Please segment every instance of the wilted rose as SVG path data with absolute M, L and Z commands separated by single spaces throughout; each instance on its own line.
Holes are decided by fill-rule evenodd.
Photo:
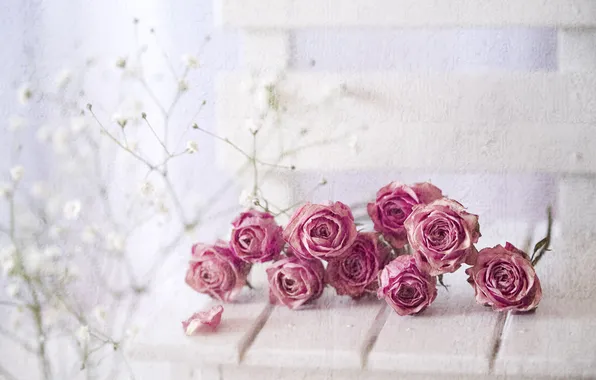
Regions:
M 539 279 L 530 260 L 526 254 L 509 243 L 504 246 L 498 245 L 492 248 L 482 249 L 478 254 L 476 264 L 465 271 L 469 276 L 468 281 L 474 288 L 477 302 L 484 305 L 491 305 L 495 311 L 513 310 L 518 311 L 529 311 L 537 308 L 542 296 L 542 292 Z
M 284 243 L 282 235 L 282 228 L 276 224 L 274 218 L 271 214 L 254 210 L 241 213 L 232 223 L 233 227 L 230 245 L 236 255 L 242 260 L 253 263 L 261 263 L 277 259 L 283 247 Z
M 383 298 L 400 316 L 415 314 L 421 312 L 434 301 L 437 295 L 436 283 L 436 279 L 427 272 L 425 267 L 421 267 L 412 256 L 408 255 L 398 257 L 385 266 L 381 273 L 379 282 L 378 297 Z
M 292 247 L 295 254 L 305 259 L 313 258 L 328 259 L 340 256 L 350 247 L 356 238 L 357 232 L 353 216 L 349 207 L 341 202 L 326 204 L 314 204 L 308 203 L 298 209 L 291 218 L 283 233 L 284 240 Z
M 220 305 L 216 305 L 207 311 L 195 313 L 185 321 L 182 322 L 182 326 L 184 331 L 186 335 L 193 335 L 197 333 L 203 325 L 204 326 L 214 330 L 220 323 L 222 315 L 224 308 Z
M 383 234 L 384 238 L 395 248 L 402 248 L 407 242 L 407 234 L 404 226 L 404 222 L 411 213 L 414 207 L 419 204 L 426 204 L 443 197 L 440 189 L 429 183 L 417 183 L 411 186 L 405 185 L 398 182 L 393 182 L 379 189 L 374 203 L 369 203 L 367 207 L 367 211 L 373 222 L 375 230 Z
M 443 198 L 426 205 L 416 206 L 412 213 L 404 223 L 408 236 L 409 243 L 414 251 L 414 256 L 419 263 L 430 265 L 430 275 L 436 275 L 454 272 L 464 263 L 473 264 L 477 253 L 474 245 L 481 236 L 478 221 L 478 216 L 467 212 L 461 204 L 453 200 Z
M 305 260 L 295 256 L 290 256 L 274 262 L 271 267 L 266 270 L 269 284 L 270 301 L 274 304 L 277 303 L 282 304 L 292 309 L 295 309 L 320 297 L 323 291 L 325 284 L 325 270 L 321 262 L 316 259 Z
M 375 293 L 378 287 L 378 275 L 380 271 L 385 265 L 389 257 L 389 249 L 378 241 L 379 237 L 378 233 L 359 233 L 355 241 L 342 256 L 329 260 L 327 268 L 328 281 L 336 290 L 338 295 L 348 295 L 354 298 L 358 298 L 368 292 Z
M 214 298 L 224 302 L 230 302 L 240 291 L 245 284 L 251 265 L 243 261 L 236 257 L 226 242 L 220 240 L 214 245 L 210 245 L 198 243 L 192 247 L 192 255 L 186 275 L 186 283 L 191 287 L 198 292 L 207 294 Z

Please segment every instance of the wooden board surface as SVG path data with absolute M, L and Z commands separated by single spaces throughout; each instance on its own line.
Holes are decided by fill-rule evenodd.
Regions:
M 219 0 L 217 7 L 217 20 L 222 26 L 252 28 L 272 28 L 339 27 L 353 26 L 364 27 L 484 27 L 519 25 L 524 26 L 576 27 L 581 26 L 596 26 L 596 4 L 591 0 L 442 0 L 350 0 Z
M 316 146 L 301 150 L 285 163 L 295 165 L 298 170 L 340 170 L 385 168 L 421 170 L 427 169 L 455 171 L 531 171 L 581 173 L 596 173 L 596 151 L 591 147 L 596 139 L 596 75 L 566 73 L 422 74 L 372 73 L 348 74 L 308 73 L 289 72 L 276 87 L 281 105 L 288 107 L 281 115 L 280 127 L 274 129 L 278 135 L 261 141 L 267 142 L 261 158 L 266 161 L 275 161 L 281 145 L 296 147 Z M 245 126 L 246 120 L 254 115 L 254 95 L 243 89 L 250 76 L 241 73 L 225 74 L 219 83 L 217 116 L 219 132 L 248 151 L 251 140 Z M 224 166 L 233 168 L 239 157 L 232 149 L 223 148 L 219 152 Z M 362 153 L 356 154 L 349 144 L 353 137 Z M 316 143 L 330 139 L 338 141 L 322 145 Z
M 363 357 L 366 353 L 371 331 L 374 331 L 377 317 L 383 318 L 384 303 L 373 298 L 356 302 L 347 297 L 336 296 L 334 288 L 327 288 L 324 295 L 307 309 L 295 311 L 284 307 L 276 307 L 265 325 L 246 354 L 244 364 L 249 365 L 288 368 L 332 369 L 361 368 Z

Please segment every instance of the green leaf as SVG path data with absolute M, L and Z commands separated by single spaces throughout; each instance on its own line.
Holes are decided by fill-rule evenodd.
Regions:
M 543 247 L 548 243 L 549 237 L 545 237 L 537 243 L 535 244 L 533 252 L 535 253 Z

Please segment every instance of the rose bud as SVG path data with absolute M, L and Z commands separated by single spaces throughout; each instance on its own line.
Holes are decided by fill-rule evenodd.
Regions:
M 283 258 L 275 262 L 266 271 L 269 284 L 270 302 L 273 304 L 282 304 L 292 309 L 295 309 L 318 298 L 322 295 L 325 284 L 325 271 L 321 262 L 315 259 L 305 260 L 294 256 Z
M 353 216 L 349 207 L 340 202 L 325 204 L 314 204 L 308 203 L 298 209 L 291 218 L 283 233 L 283 237 L 297 255 L 304 259 L 318 258 L 327 260 L 331 258 L 341 256 L 352 244 L 356 238 L 357 232 Z
M 367 232 L 369 233 L 359 233 L 355 241 L 342 256 L 328 260 L 327 273 L 329 283 L 336 289 L 338 295 L 348 295 L 354 298 L 358 298 L 362 296 L 366 293 L 376 293 L 378 286 L 378 274 L 388 261 L 390 252 L 389 248 L 378 241 L 379 235 L 375 233 Z
M 411 186 L 405 185 L 398 182 L 393 182 L 381 188 L 377 193 L 376 202 L 368 204 L 367 209 L 368 213 L 372 220 L 376 231 L 381 233 L 386 240 L 395 248 L 402 248 L 407 242 L 407 234 L 404 226 L 404 222 L 411 213 L 415 205 L 422 204 L 426 204 L 443 197 L 440 189 L 429 183 L 417 183 Z
M 425 267 L 421 267 L 411 255 L 406 255 L 398 257 L 385 266 L 381 273 L 379 281 L 379 288 L 377 294 L 379 298 L 384 298 L 387 303 L 401 316 L 409 315 L 418 313 L 422 311 L 434 301 L 437 295 L 436 282 L 436 278 L 431 276 L 425 269 Z
M 412 213 L 404 223 L 408 236 L 409 243 L 414 251 L 415 258 L 421 264 L 428 264 L 430 268 L 430 275 L 436 275 L 454 272 L 465 262 L 472 265 L 477 252 L 474 246 L 480 236 L 478 216 L 467 212 L 461 204 L 453 200 L 444 198 L 428 204 L 415 207 Z
M 198 243 L 192 247 L 192 255 L 186 275 L 186 283 L 197 292 L 207 294 L 214 298 L 223 302 L 231 302 L 245 284 L 251 265 L 243 261 L 236 257 L 226 242 L 219 240 L 216 244 L 210 245 Z
M 271 214 L 254 210 L 241 213 L 232 223 L 233 227 L 230 245 L 236 256 L 245 261 L 253 263 L 261 263 L 277 259 L 283 247 L 284 243 L 282 235 L 282 228 L 276 224 L 274 218 Z
M 484 305 L 491 305 L 495 311 L 513 310 L 518 311 L 529 311 L 537 308 L 542 296 L 542 292 L 539 279 L 530 260 L 526 254 L 509 243 L 504 246 L 498 245 L 492 248 L 485 248 L 478 253 L 477 262 L 473 267 L 467 269 L 466 272 L 469 276 L 468 281 L 474 288 L 477 302 Z

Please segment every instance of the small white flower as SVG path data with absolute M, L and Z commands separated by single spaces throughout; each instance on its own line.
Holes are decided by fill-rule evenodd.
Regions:
M 148 181 L 144 181 L 141 185 L 140 188 L 140 192 L 142 196 L 148 197 L 152 195 L 155 191 L 155 189 L 152 183 Z
M 127 125 L 128 121 L 128 118 L 123 115 L 116 113 L 112 115 L 112 121 L 117 123 L 121 128 L 123 128 Z
M 17 95 L 19 102 L 23 105 L 27 104 L 32 97 L 33 93 L 29 84 L 25 83 L 26 84 L 21 85 L 18 90 Z
M 10 256 L 2 258 L 2 259 L 1 265 L 4 276 L 6 276 L 15 268 L 16 262 L 14 257 Z
M 47 188 L 45 183 L 40 181 L 36 181 L 31 187 L 30 192 L 31 196 L 37 199 L 43 199 L 47 194 Z
M 82 116 L 71 117 L 70 123 L 71 127 L 71 131 L 74 133 L 78 133 L 85 129 L 87 125 L 86 119 Z
M 77 199 L 76 199 L 68 201 L 64 204 L 63 211 L 64 217 L 68 220 L 74 220 L 78 219 L 81 209 L 81 201 Z
M 63 231 L 63 228 L 62 228 L 58 226 L 51 226 L 48 233 L 50 239 L 56 240 L 60 238 Z
M 115 232 L 110 232 L 106 237 L 106 239 L 107 249 L 114 252 L 120 252 L 124 251 L 125 245 L 125 240 L 123 236 Z
M 178 83 L 178 88 L 179 92 L 184 92 L 188 90 L 189 88 L 188 83 L 186 81 L 182 80 L 181 79 Z
M 93 310 L 93 314 L 99 324 L 104 324 L 106 320 L 106 316 L 107 314 L 105 309 L 101 306 L 96 306 Z
M 40 252 L 36 249 L 30 249 L 26 254 L 25 258 L 26 264 L 25 262 L 26 267 L 29 271 L 36 272 L 38 272 L 42 267 L 42 263 L 44 262 L 44 258 Z
M 182 61 L 187 68 L 191 69 L 195 69 L 199 67 L 199 63 L 197 58 L 196 57 L 189 54 L 184 54 L 182 57 Z
M 198 145 L 196 141 L 191 140 L 187 142 L 186 147 L 186 151 L 191 154 L 194 153 L 196 153 L 198 150 Z
M 88 344 L 90 340 L 90 336 L 89 327 L 85 325 L 81 325 L 83 326 L 80 326 L 76 333 L 76 336 L 78 340 L 82 345 L 86 345 Z
M 122 69 L 126 68 L 126 66 L 127 62 L 125 58 L 120 57 L 116 60 L 115 65 L 116 67 Z
M 17 283 L 9 283 L 6 287 L 6 293 L 9 298 L 15 298 L 18 294 L 20 290 L 20 285 Z
M 20 165 L 17 165 L 10 169 L 10 175 L 13 181 L 15 182 L 19 182 L 22 178 L 24 174 L 24 167 Z
M 56 76 L 55 83 L 57 88 L 59 89 L 63 89 L 67 87 L 71 80 L 72 76 L 72 74 L 70 70 L 64 69 Z
M 69 150 L 68 145 L 72 140 L 67 129 L 63 127 L 60 127 L 51 134 L 52 146 L 53 149 L 56 154 L 67 154 Z
M 43 125 L 38 128 L 38 129 L 36 133 L 36 138 L 41 142 L 47 142 L 51 139 L 52 135 L 52 129 L 47 125 Z
M 12 190 L 12 186 L 6 183 L 0 183 L 0 198 L 4 198 L 7 197 L 11 194 Z
M 80 275 L 80 271 L 78 267 L 75 265 L 71 263 L 72 264 L 67 265 L 65 269 L 65 280 L 73 280 L 78 279 Z
M 17 115 L 13 115 L 9 117 L 8 124 L 8 130 L 12 132 L 15 131 L 20 130 L 24 128 L 26 124 L 26 120 L 22 117 Z
M 57 246 L 53 245 L 45 248 L 43 252 L 44 256 L 50 259 L 59 258 L 62 254 L 62 250 Z
M 86 226 L 83 230 L 81 234 L 81 238 L 83 242 L 88 244 L 92 244 L 95 242 L 96 238 L 96 232 L 94 228 L 90 226 Z
M 252 192 L 253 191 L 247 190 L 249 189 L 246 189 L 242 190 L 238 200 L 240 205 L 246 208 L 249 208 L 256 205 L 260 203 L 259 198 L 254 196 Z
M 132 339 L 138 334 L 139 330 L 139 328 L 135 325 L 133 325 L 125 331 L 125 334 L 127 338 Z
M 261 126 L 260 123 L 256 122 L 253 118 L 248 118 L 250 119 L 246 119 L 245 123 L 245 127 L 251 134 L 255 134 L 259 131 Z

